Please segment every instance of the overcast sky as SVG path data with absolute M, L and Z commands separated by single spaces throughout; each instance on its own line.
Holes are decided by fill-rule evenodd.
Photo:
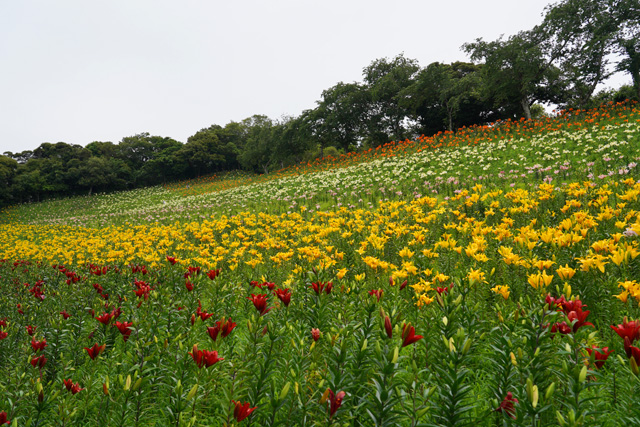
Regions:
M 211 125 L 239 121 L 254 114 L 264 114 L 272 118 L 297 114 L 314 106 L 322 91 L 339 82 L 362 81 L 362 69 L 377 58 L 392 57 L 402 52 L 425 66 L 434 61 L 447 62 L 469 59 L 459 46 L 480 37 L 490 40 L 531 28 L 541 22 L 546 0 L 515 1 L 511 0 L 395 0 L 252 1 L 124 0 L 96 1 L 78 0 L 0 0 L 0 152 L 36 149 L 43 142 L 63 142 L 85 145 L 93 141 L 119 142 L 123 137 L 145 132 L 185 141 L 191 134 Z M 617 86 L 630 80 L 621 75 L 609 85 Z

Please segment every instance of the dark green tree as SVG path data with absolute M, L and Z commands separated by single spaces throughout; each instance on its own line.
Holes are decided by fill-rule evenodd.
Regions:
M 437 62 L 429 65 L 418 73 L 413 84 L 406 88 L 400 93 L 401 99 L 400 104 L 409 110 L 419 125 L 419 130 L 423 133 L 433 133 L 446 129 L 452 132 L 459 124 L 458 115 L 463 105 L 479 101 L 480 77 L 481 66 L 463 62 L 457 62 L 450 64 L 442 64 Z M 475 123 L 481 122 L 481 118 L 477 116 Z
M 599 0 L 565 0 L 547 8 L 543 22 L 532 31 L 540 37 L 542 49 L 545 53 L 547 61 L 552 62 L 561 70 L 561 78 L 565 84 L 562 106 L 582 108 L 590 106 L 593 94 L 597 86 L 610 76 L 608 69 L 608 58 L 612 50 L 612 38 L 617 30 L 617 25 L 608 8 Z
M 367 139 L 369 145 L 379 145 L 387 142 L 392 139 L 399 140 L 405 139 L 407 135 L 407 129 L 406 122 L 411 113 L 400 104 L 400 92 L 412 84 L 416 74 L 420 69 L 417 60 L 406 58 L 401 54 L 390 60 L 385 58 L 375 60 L 367 67 L 363 71 L 365 85 L 369 93 L 369 107 L 366 115 L 368 131 Z
M 303 120 L 308 123 L 313 135 L 320 147 L 321 152 L 325 148 L 331 145 L 349 152 L 358 147 L 366 130 L 367 117 L 371 103 L 370 91 L 363 85 L 356 83 L 340 83 L 322 92 L 322 99 L 317 102 L 317 107 L 303 114 Z
M 493 99 L 497 105 L 508 104 L 519 107 L 522 115 L 528 119 L 532 118 L 530 108 L 534 102 L 555 103 L 561 101 L 562 87 L 559 68 L 553 65 L 560 51 L 545 52 L 543 42 L 545 37 L 536 31 L 522 31 L 506 40 L 500 39 L 489 43 L 479 39 L 474 42 L 463 45 L 463 49 L 471 55 L 471 59 L 475 61 L 485 61 L 482 70 L 483 80 L 483 87 L 485 99 Z
M 246 169 L 268 173 L 274 161 L 274 157 L 273 153 L 274 149 L 274 124 L 272 120 L 266 116 L 262 115 L 255 115 L 242 121 L 242 124 L 246 130 L 246 139 L 244 147 L 238 158 L 241 165 Z
M 640 101 L 640 2 L 637 0 L 608 0 L 609 4 L 610 14 L 614 19 L 614 25 L 618 28 L 613 38 L 613 50 L 623 58 L 617 63 L 616 69 L 626 73 L 631 76 L 636 95 L 636 99 Z
M 0 155 L 0 207 L 8 204 L 12 201 L 11 190 L 12 182 L 18 168 L 18 162 L 10 157 L 2 155 Z

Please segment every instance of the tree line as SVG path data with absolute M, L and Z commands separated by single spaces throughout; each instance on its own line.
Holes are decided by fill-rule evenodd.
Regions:
M 274 119 L 261 115 L 199 130 L 183 143 L 170 138 L 143 133 L 122 138 L 118 143 L 94 141 L 84 147 L 63 142 L 42 144 L 34 150 L 0 155 L 0 205 L 36 201 L 46 198 L 135 188 L 241 168 L 260 173 L 264 173 L 329 153 L 346 152 L 378 146 L 393 140 L 402 140 L 422 134 L 432 135 L 442 131 L 509 118 L 530 118 L 544 111 L 539 104 L 554 104 L 562 108 L 589 108 L 610 100 L 640 99 L 640 2 L 636 0 L 564 0 L 547 8 L 540 24 L 529 30 L 489 42 L 479 39 L 461 46 L 473 62 L 432 63 L 422 68 L 417 61 L 401 54 L 393 58 L 376 59 L 363 69 L 362 82 L 339 83 L 323 91 L 314 109 L 303 111 L 299 116 Z M 614 71 L 631 75 L 633 85 L 596 93 L 596 86 L 608 79 Z

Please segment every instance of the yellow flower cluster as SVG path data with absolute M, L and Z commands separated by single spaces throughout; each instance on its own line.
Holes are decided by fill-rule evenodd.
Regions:
M 542 183 L 533 191 L 517 188 L 507 192 L 500 190 L 486 191 L 480 184 L 446 199 L 425 197 L 409 202 L 381 202 L 375 210 L 343 208 L 327 212 L 297 212 L 281 215 L 245 212 L 232 217 L 214 216 L 195 222 L 177 222 L 171 225 L 126 225 L 95 229 L 78 227 L 13 224 L 0 226 L 0 258 L 37 260 L 54 264 L 143 264 L 153 267 L 162 265 L 168 255 L 177 257 L 181 264 L 235 270 L 247 269 L 256 277 L 280 270 L 290 279 L 314 268 L 331 272 L 338 280 L 379 280 L 382 276 L 396 284 L 406 280 L 414 288 L 416 304 L 424 306 L 433 301 L 434 287 L 448 285 L 449 276 L 459 279 L 466 277 L 470 284 L 492 291 L 507 299 L 514 288 L 513 274 L 519 274 L 535 289 L 543 291 L 549 287 L 555 274 L 563 281 L 571 280 L 577 270 L 586 273 L 605 273 L 614 267 L 619 274 L 640 253 L 637 236 L 640 232 L 640 185 L 632 179 L 598 187 L 590 182 L 573 183 L 561 189 Z M 638 299 L 637 285 L 625 285 L 625 291 L 618 298 L 625 301 L 628 294 Z M 555 260 L 570 253 L 572 266 L 557 266 Z M 564 200 L 560 211 L 549 208 L 557 200 Z

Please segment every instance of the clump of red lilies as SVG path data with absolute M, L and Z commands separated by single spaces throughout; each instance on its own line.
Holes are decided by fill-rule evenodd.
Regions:
M 142 300 L 148 300 L 150 293 L 152 289 L 148 282 L 142 281 L 134 280 L 134 285 L 136 288 L 134 292 L 137 297 Z M 139 303 L 138 308 L 140 305 Z
M 275 288 L 275 283 L 271 282 L 263 282 L 261 283 L 257 281 L 250 281 L 250 286 L 253 287 L 257 287 L 261 289 L 267 288 L 268 290 L 273 291 Z
M 193 359 L 196 364 L 199 368 L 212 366 L 220 361 L 224 360 L 224 358 L 218 358 L 218 351 L 199 350 L 196 343 L 192 350 L 189 354 Z
M 31 359 L 30 363 L 34 368 L 37 367 L 41 370 L 43 368 L 47 361 L 47 360 L 44 355 L 39 355 L 41 356 L 35 356 Z
M 315 292 L 318 296 L 324 290 L 325 294 L 330 294 L 333 286 L 332 282 L 322 283 L 324 282 L 317 281 L 319 282 L 312 282 L 311 287 Z
M 636 366 L 640 366 L 640 349 L 632 345 L 635 340 L 640 339 L 640 321 L 636 320 L 630 321 L 625 317 L 622 324 L 610 327 L 624 340 L 624 347 L 627 357 L 634 359 Z
M 516 419 L 516 415 L 514 403 L 519 403 L 518 398 L 514 398 L 511 392 L 508 392 L 504 399 L 500 404 L 498 408 L 494 410 L 498 412 L 503 412 L 513 419 Z
M 251 408 L 249 402 L 242 403 L 238 401 L 234 401 L 230 401 L 235 405 L 234 412 L 234 417 L 238 423 L 240 422 L 249 416 L 257 407 Z
M 206 275 L 210 278 L 208 279 L 214 280 L 220 274 L 221 270 L 222 269 L 213 269 L 206 273 Z
M 369 291 L 369 295 L 374 296 L 377 298 L 377 302 L 379 302 L 382 296 L 384 291 L 381 289 L 374 289 Z
M 202 306 L 200 300 L 198 300 L 198 306 L 196 310 L 196 316 L 199 316 L 202 321 L 206 321 L 207 320 L 214 315 L 212 314 L 214 313 L 207 313 L 206 311 L 202 310 Z
M 286 288 L 284 289 L 277 289 L 276 288 L 275 293 L 278 298 L 287 308 L 290 303 L 291 295 L 290 289 Z
M 595 345 L 594 345 L 589 348 L 586 348 L 586 350 L 589 355 L 594 357 L 596 368 L 601 369 L 611 353 L 614 352 L 607 347 L 599 348 Z
M 564 312 L 569 322 L 560 322 L 552 325 L 552 332 L 559 332 L 563 334 L 567 334 L 571 332 L 576 332 L 581 326 L 595 326 L 591 323 L 586 321 L 587 316 L 589 315 L 590 311 L 582 311 L 586 307 L 580 299 L 566 300 L 563 295 L 559 298 L 555 298 L 548 294 L 545 300 L 550 310 L 556 310 Z
M 251 294 L 251 297 L 247 297 L 247 299 L 251 300 L 253 302 L 254 306 L 261 316 L 267 313 L 272 309 L 269 307 L 267 307 L 267 294 L 259 294 L 257 295 Z
M 213 341 L 217 340 L 219 334 L 221 334 L 223 338 L 227 337 L 231 332 L 237 325 L 231 318 L 227 319 L 223 318 L 216 322 L 215 326 L 209 327 L 207 328 L 207 332 L 210 337 Z
M 84 389 L 80 387 L 79 383 L 75 383 L 70 379 L 64 379 L 63 382 L 66 389 L 74 395 Z
M 31 344 L 32 348 L 34 352 L 42 351 L 47 346 L 47 342 L 45 338 L 41 341 L 35 341 L 34 337 L 33 339 L 32 337 Z

